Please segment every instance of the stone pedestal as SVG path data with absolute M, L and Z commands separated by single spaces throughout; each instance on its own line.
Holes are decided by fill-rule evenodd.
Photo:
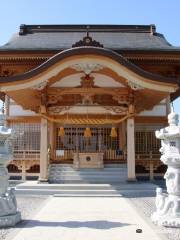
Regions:
M 160 151 L 162 155 L 160 159 L 163 163 L 167 165 L 167 170 L 164 177 L 166 181 L 167 193 L 163 193 L 162 188 L 157 188 L 156 193 L 156 210 L 151 217 L 152 221 L 156 224 L 169 227 L 180 227 L 180 128 L 178 125 L 178 115 L 172 111 L 168 116 L 168 120 L 169 126 L 156 132 L 156 137 L 161 140 L 161 146 Z
M 12 189 L 8 189 L 8 172 L 6 168 L 6 167 L 1 165 L 0 168 L 0 180 L 1 184 L 0 191 L 0 228 L 6 227 L 10 227 L 14 226 L 21 220 L 21 216 L 20 212 L 17 211 L 17 205 L 15 196 Z

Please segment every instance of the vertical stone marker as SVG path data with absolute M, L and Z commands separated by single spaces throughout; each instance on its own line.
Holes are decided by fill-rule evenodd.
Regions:
M 17 211 L 17 205 L 15 196 L 12 190 L 7 188 L 9 187 L 8 180 L 9 179 L 8 172 L 6 167 L 9 162 L 13 159 L 12 148 L 12 143 L 13 135 L 12 130 L 5 127 L 4 126 L 4 116 L 1 112 L 0 115 L 0 228 L 13 226 L 21 220 L 21 216 L 20 212 Z
M 151 217 L 152 221 L 156 224 L 169 227 L 180 227 L 180 126 L 178 126 L 179 120 L 179 116 L 172 110 L 168 116 L 168 120 L 169 126 L 160 130 L 155 132 L 157 138 L 161 140 L 161 149 L 160 147 L 161 156 L 160 160 L 167 165 L 167 170 L 164 177 L 166 180 L 167 193 L 163 193 L 162 188 L 156 188 L 156 210 Z

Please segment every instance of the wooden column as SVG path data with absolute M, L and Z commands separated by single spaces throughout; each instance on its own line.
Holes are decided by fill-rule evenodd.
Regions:
M 150 180 L 153 181 L 154 179 L 154 170 L 153 161 L 151 159 L 150 163 L 150 167 L 149 171 L 150 175 Z
M 123 151 L 123 155 L 121 157 L 122 160 L 126 160 L 124 158 L 124 154 L 125 148 L 124 150 L 125 144 L 125 140 L 126 136 L 125 132 L 124 123 L 125 122 L 120 123 L 119 128 L 119 149 Z
M 51 150 L 50 154 L 50 158 L 54 160 L 55 158 L 55 139 L 56 135 L 55 137 L 56 133 L 55 124 L 56 123 L 50 122 L 49 127 L 50 125 L 49 131 L 50 129 L 49 134 L 49 142 Z
M 127 119 L 127 163 L 128 181 L 136 181 L 135 168 L 135 142 L 134 125 L 134 117 L 132 117 Z M 133 106 L 130 106 L 129 111 L 131 114 L 133 111 Z
M 43 182 L 48 180 L 48 121 L 46 119 L 42 118 L 41 119 L 41 136 L 40 145 L 41 143 L 40 150 L 40 172 L 39 181 Z

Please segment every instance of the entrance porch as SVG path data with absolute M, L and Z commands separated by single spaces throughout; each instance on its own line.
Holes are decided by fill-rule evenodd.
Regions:
M 127 119 L 127 129 L 123 128 L 125 127 L 124 123 L 118 124 L 118 127 L 103 126 L 97 126 L 89 127 L 90 134 L 92 135 L 88 137 L 84 136 L 84 132 L 86 131 L 87 127 L 82 125 L 80 126 L 70 125 L 72 126 L 63 127 L 63 135 L 60 131 L 60 125 L 52 123 L 48 124 L 48 120 L 43 118 L 42 117 L 41 124 L 41 140 L 40 163 L 40 181 L 48 181 L 49 178 L 48 173 L 48 169 L 50 168 L 51 175 L 53 174 L 53 171 L 51 171 L 51 164 L 56 164 L 58 170 L 57 164 L 71 164 L 72 167 L 77 170 L 78 169 L 88 168 L 92 169 L 99 168 L 103 168 L 107 164 L 118 164 L 119 170 L 121 170 L 121 164 L 125 172 L 122 176 L 128 176 L 125 178 L 131 181 L 136 181 L 135 172 L 135 155 L 134 132 L 134 120 L 132 117 L 129 119 Z M 116 132 L 115 136 L 112 136 L 112 129 Z M 127 164 L 127 173 L 125 168 L 123 167 Z M 50 176 L 53 178 L 51 179 L 56 179 L 56 177 Z M 127 144 L 126 141 L 126 134 L 127 136 Z M 61 171 L 60 169 L 55 172 Z
M 95 47 L 87 46 L 85 47 L 75 47 L 59 53 L 35 69 L 24 74 L 0 79 L 0 84 L 1 92 L 5 93 L 10 98 L 14 100 L 18 105 L 34 114 L 33 116 L 38 122 L 40 126 L 40 135 L 39 139 L 40 159 L 39 164 L 40 168 L 39 181 L 49 181 L 48 169 L 51 164 L 67 163 L 72 164 L 77 168 L 82 168 L 81 161 L 88 167 L 92 168 L 91 161 L 94 154 L 93 163 L 97 166 L 103 167 L 106 163 L 118 163 L 127 164 L 127 181 L 136 181 L 135 166 L 135 120 L 143 111 L 150 110 L 163 100 L 168 98 L 172 92 L 175 92 L 178 85 L 169 78 L 159 77 L 158 75 L 146 72 L 139 68 L 127 59 L 119 54 L 101 47 Z M 154 120 L 149 117 L 146 123 L 151 124 L 160 121 L 158 117 Z M 88 127 L 91 132 L 87 138 L 84 132 Z M 116 132 L 114 136 L 110 136 L 113 127 Z M 59 128 L 63 128 L 64 134 L 59 134 Z M 29 122 L 33 118 L 27 117 L 25 121 Z M 147 151 L 148 154 L 153 156 L 154 152 Z M 22 164 L 22 170 L 25 171 L 26 166 Z M 23 117 L 20 117 L 14 120 L 21 121 Z M 141 141 L 141 146 L 145 143 Z

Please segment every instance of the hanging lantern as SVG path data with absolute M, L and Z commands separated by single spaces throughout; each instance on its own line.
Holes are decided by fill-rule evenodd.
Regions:
M 64 127 L 60 127 L 59 131 L 58 132 L 58 136 L 60 137 L 64 137 L 65 136 L 65 132 Z
M 89 127 L 86 127 L 85 131 L 84 132 L 84 137 L 86 138 L 90 138 L 92 136 L 91 131 Z
M 116 138 L 117 136 L 117 132 L 114 126 L 113 128 L 112 126 L 110 135 L 112 138 Z

